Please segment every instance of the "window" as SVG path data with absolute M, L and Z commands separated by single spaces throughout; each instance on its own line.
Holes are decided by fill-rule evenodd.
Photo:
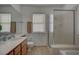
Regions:
M 49 31 L 52 32 L 53 32 L 53 14 L 50 14 L 49 26 Z
M 45 32 L 45 14 L 33 14 L 33 32 Z
M 10 32 L 10 28 L 11 20 L 11 14 L 0 14 L 0 24 L 2 25 L 2 29 L 1 32 Z

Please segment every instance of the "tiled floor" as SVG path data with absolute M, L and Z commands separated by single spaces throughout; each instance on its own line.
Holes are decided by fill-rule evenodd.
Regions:
M 50 48 L 46 46 L 42 46 L 38 47 L 34 47 L 31 49 L 32 50 L 28 52 L 28 55 L 58 55 L 58 53 L 59 55 L 58 50 Z

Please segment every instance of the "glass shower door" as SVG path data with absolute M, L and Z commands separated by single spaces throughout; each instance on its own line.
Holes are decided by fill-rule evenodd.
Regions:
M 73 36 L 73 32 L 74 34 L 73 29 L 73 11 L 55 11 L 54 16 L 55 17 L 54 20 L 54 44 L 73 44 L 73 38 L 74 40 Z
M 52 28 L 53 26 L 53 32 L 50 32 L 49 30 L 49 41 L 50 45 L 69 45 L 67 44 L 72 45 L 74 42 L 74 15 L 73 11 L 68 10 L 70 11 L 66 10 L 68 11 L 64 10 L 56 10 L 55 12 L 54 10 L 53 24 Z M 50 23 L 50 22 L 49 21 L 49 23 Z M 49 25 L 49 27 L 50 27 L 50 26 Z M 49 29 L 50 31 L 50 28 Z

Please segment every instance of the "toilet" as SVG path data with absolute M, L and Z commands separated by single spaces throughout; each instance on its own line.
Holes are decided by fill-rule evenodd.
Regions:
M 30 41 L 27 42 L 28 47 L 28 51 L 31 51 L 34 46 L 34 42 Z

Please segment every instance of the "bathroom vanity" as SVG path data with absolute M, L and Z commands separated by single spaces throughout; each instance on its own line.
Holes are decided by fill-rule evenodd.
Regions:
M 0 55 L 26 55 L 28 50 L 28 47 L 26 42 L 28 41 L 26 39 L 28 38 L 24 37 L 19 37 L 14 39 L 8 40 L 5 42 L 0 42 Z

